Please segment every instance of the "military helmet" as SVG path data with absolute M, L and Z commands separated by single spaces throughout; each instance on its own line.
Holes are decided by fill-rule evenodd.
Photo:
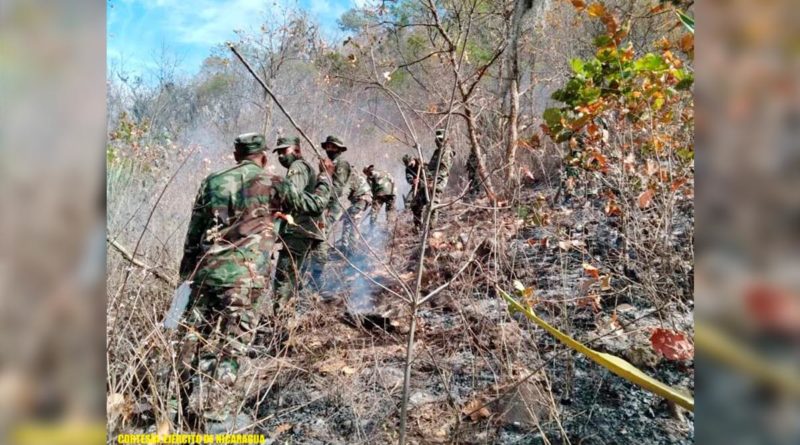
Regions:
M 331 135 L 327 136 L 327 137 L 325 141 L 321 142 L 322 147 L 324 148 L 326 144 L 330 144 L 335 146 L 339 148 L 342 151 L 346 151 L 347 149 L 342 140 L 335 136 Z
M 371 164 L 367 166 L 361 171 L 367 176 L 371 176 L 370 175 L 374 168 L 374 165 Z
M 253 154 L 261 152 L 266 149 L 265 140 L 264 135 L 257 133 L 245 133 L 237 136 L 234 142 L 234 147 L 237 152 L 243 154 Z
M 300 137 L 279 137 L 277 140 L 276 147 L 271 151 L 275 152 L 279 150 L 283 149 L 300 144 Z
M 404 156 L 403 154 L 402 160 L 404 164 L 408 164 L 410 163 L 412 159 L 411 155 L 407 154 L 405 154 Z

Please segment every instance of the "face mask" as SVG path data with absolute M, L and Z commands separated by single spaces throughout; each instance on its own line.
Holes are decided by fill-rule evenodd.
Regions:
M 288 169 L 291 165 L 296 159 L 295 155 L 293 154 L 284 154 L 278 156 L 278 160 L 280 164 L 284 167 Z

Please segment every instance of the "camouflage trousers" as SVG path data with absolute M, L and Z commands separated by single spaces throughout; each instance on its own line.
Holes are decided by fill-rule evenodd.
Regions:
M 434 187 L 433 187 L 435 194 L 431 203 L 427 204 L 434 207 L 438 206 L 441 202 L 446 189 L 449 178 L 449 174 L 446 170 L 445 172 L 440 171 L 435 183 Z M 432 229 L 437 224 L 438 220 L 438 210 L 433 210 L 431 214 L 430 221 L 430 228 Z
M 324 271 L 329 258 L 329 245 L 327 241 L 321 241 L 311 247 L 306 263 L 307 263 L 306 269 L 310 275 L 309 288 L 315 291 L 319 291 L 325 287 L 324 282 Z M 306 271 L 301 269 L 301 273 Z
M 427 204 L 427 199 L 424 188 L 419 188 L 416 193 L 411 199 L 409 204 L 413 217 L 414 225 L 417 231 L 421 230 L 424 219 L 424 211 Z
M 208 416 L 212 413 L 222 414 L 231 411 L 242 400 L 237 400 L 232 389 L 237 381 L 241 359 L 247 355 L 251 348 L 259 321 L 258 300 L 264 289 L 258 288 L 229 288 L 201 286 L 193 291 L 185 322 L 181 329 L 182 338 L 178 350 L 178 371 L 182 412 L 185 419 L 199 419 L 204 415 Z M 201 390 L 194 398 L 195 406 L 191 406 L 196 384 Z
M 371 203 L 369 200 L 361 199 L 351 205 L 348 209 L 345 215 L 340 244 L 342 253 L 343 255 L 350 256 L 357 243 L 357 229 L 360 223 L 368 209 Z
M 478 158 L 475 154 L 471 152 L 469 156 L 466 164 L 467 176 L 469 183 L 469 187 L 468 194 L 473 196 L 479 194 L 481 190 L 481 180 L 479 176 L 478 167 Z
M 373 229 L 377 222 L 381 208 L 385 205 L 387 221 L 389 228 L 393 227 L 396 219 L 395 210 L 395 195 L 382 195 L 380 196 L 374 196 L 371 207 L 370 220 L 370 228 Z
M 320 246 L 323 242 L 314 238 L 298 237 L 286 237 L 281 239 L 284 246 L 279 253 L 273 286 L 275 298 L 273 309 L 276 314 L 286 309 L 290 300 L 299 294 L 301 282 L 300 278 L 304 271 L 304 266 L 309 257 L 313 255 L 312 267 L 317 268 L 320 274 L 325 262 L 318 264 L 321 259 Z

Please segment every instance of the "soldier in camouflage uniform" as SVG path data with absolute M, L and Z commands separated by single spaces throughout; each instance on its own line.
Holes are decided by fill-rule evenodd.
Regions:
M 374 170 L 374 165 L 370 165 L 362 169 L 371 188 L 372 194 L 372 208 L 370 218 L 370 228 L 375 228 L 381 207 L 385 205 L 388 225 L 392 227 L 395 221 L 395 186 L 392 177 L 386 172 Z
M 411 187 L 408 196 L 405 200 L 405 204 L 411 209 L 413 215 L 414 225 L 417 230 L 421 229 L 423 218 L 423 212 L 424 208 L 427 203 L 427 199 L 424 187 L 424 179 L 422 175 L 422 170 L 423 166 L 422 162 L 419 158 L 406 154 L 402 159 L 405 169 L 405 175 L 407 182 Z
M 474 197 L 480 193 L 481 189 L 481 182 L 478 171 L 478 158 L 473 151 L 471 152 L 467 160 L 466 165 L 467 175 L 469 183 L 469 187 L 468 194 Z
M 429 176 L 433 182 L 432 188 L 435 193 L 433 198 L 433 202 L 428 204 L 435 206 L 439 204 L 444 193 L 449 179 L 450 169 L 452 168 L 453 160 L 455 155 L 449 143 L 445 143 L 445 133 L 444 129 L 437 129 L 435 133 L 436 149 L 433 154 L 427 165 Z M 430 224 L 432 228 L 437 223 L 438 211 L 434 210 L 431 216 Z
M 193 281 L 186 321 L 182 329 L 183 338 L 179 348 L 179 378 L 183 414 L 192 424 L 201 420 L 190 407 L 189 398 L 193 392 L 195 376 L 216 376 L 207 383 L 234 385 L 239 364 L 236 358 L 246 354 L 253 339 L 258 321 L 258 298 L 266 284 L 267 270 L 275 239 L 273 223 L 272 187 L 270 179 L 264 169 L 267 163 L 263 135 L 249 132 L 236 138 L 234 156 L 238 165 L 209 175 L 202 183 L 196 197 L 185 241 L 184 252 L 180 267 L 180 279 Z
M 325 228 L 330 231 L 342 216 L 344 212 L 340 203 L 349 192 L 351 173 L 351 167 L 348 161 L 344 160 L 340 155 L 348 149 L 337 136 L 329 135 L 325 141 L 321 142 L 321 146 L 333 164 L 333 170 L 330 176 L 332 180 L 332 193 L 325 212 Z M 322 282 L 325 267 L 329 258 L 329 245 L 324 241 L 309 253 L 309 268 L 311 272 L 311 288 L 318 290 L 324 287 Z M 328 233 L 324 233 L 326 240 Z
M 350 163 L 342 158 L 341 154 L 348 150 L 342 140 L 335 136 L 330 135 L 321 144 L 327 155 L 334 165 L 334 172 L 332 176 L 334 197 L 332 194 L 328 207 L 327 226 L 332 227 L 342 216 L 344 212 L 339 202 L 348 196 L 351 177 L 351 167 Z
M 311 252 L 318 248 L 325 239 L 325 226 L 323 213 L 329 204 L 332 188 L 325 174 L 317 175 L 311 165 L 301 157 L 300 142 L 298 137 L 290 138 L 280 137 L 273 152 L 277 153 L 280 164 L 287 169 L 286 177 L 276 185 L 284 211 L 288 212 L 294 219 L 293 224 L 283 223 L 279 231 L 279 237 L 284 246 L 279 255 L 277 263 L 274 284 L 274 291 L 276 296 L 275 309 L 279 311 L 286 308 L 287 303 L 299 288 L 299 278 L 304 271 L 303 266 Z
M 357 239 L 356 232 L 360 222 L 372 203 L 372 190 L 366 178 L 362 174 L 354 173 L 351 177 L 351 183 L 349 187 L 349 192 L 347 197 L 351 204 L 347 211 L 347 215 L 344 220 L 340 249 L 344 255 L 351 256 Z

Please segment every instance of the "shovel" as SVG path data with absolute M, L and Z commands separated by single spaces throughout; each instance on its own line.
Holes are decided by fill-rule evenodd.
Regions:
M 188 304 L 190 295 L 192 290 L 191 286 L 192 282 L 187 280 L 182 283 L 175 291 L 173 295 L 170 307 L 164 319 L 163 326 L 168 330 L 172 330 L 176 329 L 185 311 Z

